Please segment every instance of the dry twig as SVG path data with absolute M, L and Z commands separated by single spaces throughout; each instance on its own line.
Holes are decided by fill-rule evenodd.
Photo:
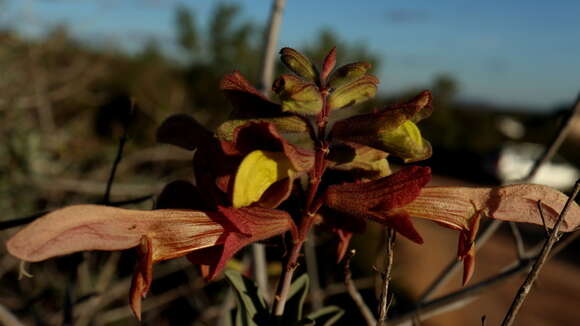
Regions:
M 350 263 L 352 258 L 355 254 L 357 250 L 351 249 L 347 254 L 345 258 L 344 269 L 345 278 L 344 283 L 346 289 L 349 294 L 355 303 L 361 314 L 365 320 L 367 325 L 370 326 L 376 325 L 377 322 L 372 312 L 365 302 L 357 288 L 352 280 L 352 276 L 350 268 Z
M 380 298 L 379 307 L 379 318 L 377 322 L 377 326 L 382 326 L 386 325 L 387 315 L 390 303 L 389 296 L 390 296 L 389 287 L 390 282 L 393 263 L 394 249 L 395 233 L 394 229 L 390 228 L 386 228 L 385 231 L 386 235 L 385 258 L 385 268 L 382 274 L 383 284 Z

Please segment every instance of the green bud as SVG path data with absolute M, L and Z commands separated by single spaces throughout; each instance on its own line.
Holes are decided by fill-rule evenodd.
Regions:
M 306 115 L 316 115 L 322 110 L 322 97 L 316 85 L 312 83 L 308 83 L 293 75 L 281 75 L 274 83 L 273 90 L 280 98 L 283 111 Z
M 298 75 L 309 81 L 314 82 L 318 82 L 318 78 L 319 74 L 316 68 L 310 61 L 308 58 L 297 51 L 291 48 L 285 47 L 280 51 L 281 57 L 282 62 L 292 71 Z
M 338 88 L 332 92 L 328 98 L 328 102 L 330 109 L 337 109 L 358 104 L 367 100 L 375 96 L 377 91 L 377 85 L 380 81 L 375 77 L 370 75 L 366 75 L 362 77 Z
M 328 86 L 335 89 L 340 87 L 357 79 L 365 75 L 370 68 L 371 68 L 371 64 L 364 62 L 358 62 L 354 63 L 348 64 L 339 68 L 333 73 L 329 79 Z

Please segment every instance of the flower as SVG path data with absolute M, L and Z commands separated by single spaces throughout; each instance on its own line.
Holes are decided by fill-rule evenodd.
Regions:
M 324 196 L 324 206 L 340 213 L 340 222 L 335 218 L 326 218 L 327 222 L 335 226 L 341 242 L 338 249 L 339 260 L 344 253 L 353 232 L 361 232 L 364 228 L 364 220 L 371 220 L 391 227 L 404 236 L 417 243 L 422 244 L 423 240 L 412 224 L 410 217 L 427 219 L 449 228 L 459 230 L 458 256 L 464 263 L 463 284 L 467 283 L 473 274 L 475 262 L 475 241 L 481 218 L 485 217 L 507 221 L 528 223 L 543 225 L 542 213 L 547 227 L 553 227 L 568 197 L 555 189 L 546 186 L 525 184 L 496 187 L 424 187 L 430 181 L 430 169 L 426 167 L 411 166 L 403 168 L 392 175 L 367 182 L 355 182 L 329 186 Z M 571 232 L 580 226 L 580 207 L 574 202 L 559 231 Z
M 210 279 L 216 276 L 235 253 L 248 244 L 275 236 L 295 228 L 292 218 L 284 211 L 256 207 L 246 208 L 231 208 L 219 207 L 217 212 L 207 212 L 181 209 L 133 210 L 97 205 L 76 205 L 54 211 L 36 220 L 14 235 L 7 243 L 9 253 L 25 261 L 36 262 L 59 256 L 81 251 L 96 250 L 112 251 L 138 248 L 139 258 L 132 282 L 130 297 L 131 307 L 136 317 L 140 319 L 141 309 L 141 298 L 147 294 L 152 280 L 152 269 L 154 263 L 187 255 L 192 262 L 205 265 L 206 276 Z

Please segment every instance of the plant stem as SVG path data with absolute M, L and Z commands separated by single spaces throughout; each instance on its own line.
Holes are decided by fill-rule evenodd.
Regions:
M 328 144 L 326 141 L 326 126 L 328 119 L 329 109 L 327 101 L 328 92 L 325 87 L 325 81 L 321 81 L 319 88 L 322 98 L 322 108 L 317 117 L 318 131 L 315 141 L 316 145 L 315 159 L 314 166 L 309 176 L 310 181 L 308 189 L 305 208 L 298 231 L 298 235 L 294 242 L 289 256 L 282 272 L 274 300 L 273 309 L 274 315 L 279 316 L 283 315 L 285 305 L 289 292 L 293 274 L 298 265 L 298 260 L 300 252 L 310 230 L 314 224 L 316 214 L 321 205 L 315 200 L 322 177 L 326 168 L 326 156 L 328 152 Z
M 569 209 L 580 191 L 580 179 L 577 181 L 573 192 L 566 203 L 549 237 L 546 241 L 543 247 L 539 257 L 534 264 L 532 269 L 528 275 L 525 281 L 520 288 L 509 309 L 502 323 L 502 326 L 509 326 L 513 324 L 516 316 L 524 302 L 540 272 L 547 260 L 553 245 L 559 240 L 558 231 Z

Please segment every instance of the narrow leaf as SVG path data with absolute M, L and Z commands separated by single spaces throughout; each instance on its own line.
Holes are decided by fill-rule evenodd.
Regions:
M 307 318 L 314 321 L 316 326 L 331 326 L 335 324 L 344 314 L 344 310 L 336 306 L 328 306 L 319 310 L 308 315 Z
M 321 74 L 321 80 L 324 81 L 326 80 L 330 73 L 334 68 L 336 64 L 336 47 L 333 47 L 329 52 L 325 58 L 323 62 Z
M 231 270 L 229 270 L 224 273 L 226 278 L 234 290 L 238 302 L 235 320 L 235 324 L 241 326 L 257 326 L 262 325 L 267 321 L 268 313 L 265 301 L 258 292 L 258 289 L 253 281 L 244 277 L 238 272 Z
M 305 301 L 309 291 L 310 282 L 308 274 L 303 274 L 294 281 L 291 285 L 290 291 L 288 297 L 285 307 L 284 314 L 285 320 L 290 321 L 298 321 L 302 319 L 303 307 Z
M 176 114 L 167 118 L 157 130 L 157 141 L 161 143 L 171 144 L 185 149 L 192 150 L 212 139 L 212 133 L 200 124 L 196 119 L 189 115 L 185 114 Z

